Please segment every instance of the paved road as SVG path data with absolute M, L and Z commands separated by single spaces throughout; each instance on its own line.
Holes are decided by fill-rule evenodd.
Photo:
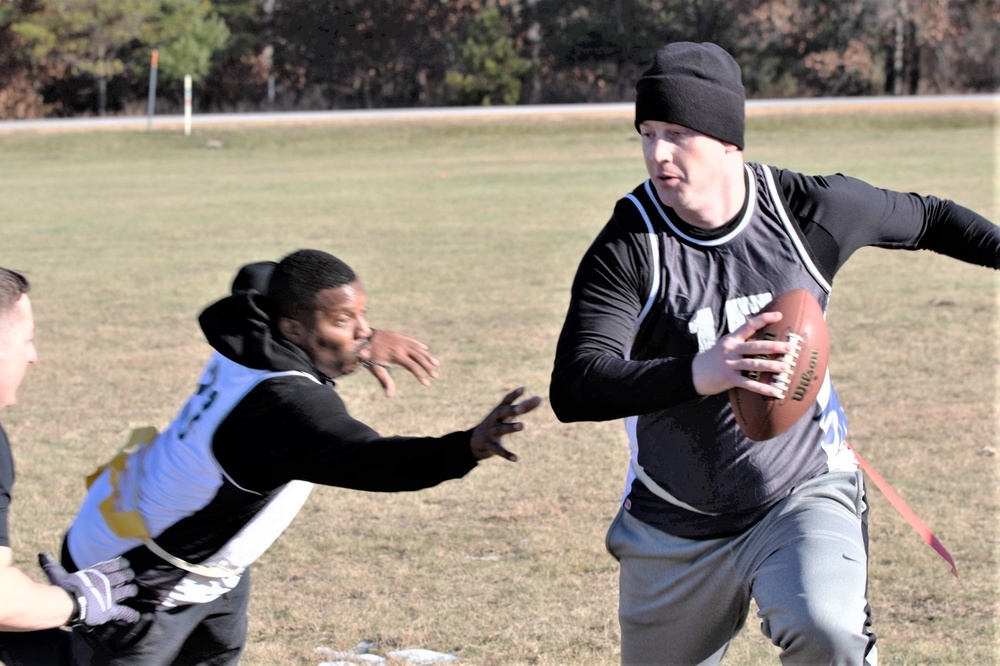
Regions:
M 631 103 L 607 104 L 537 105 L 356 110 L 300 112 L 198 114 L 191 118 L 192 127 L 242 124 L 270 125 L 292 123 L 316 123 L 359 119 L 370 120 L 400 118 L 424 118 L 476 116 L 589 115 L 630 114 L 635 106 Z M 936 108 L 946 107 L 992 109 L 1000 115 L 1000 94 L 888 97 L 854 97 L 775 100 L 747 100 L 747 115 L 794 110 L 850 111 L 859 108 L 885 107 Z M 162 115 L 149 119 L 145 116 L 27 120 L 0 120 L 0 133 L 27 131 L 73 131 L 177 128 L 183 126 L 184 118 L 180 115 Z

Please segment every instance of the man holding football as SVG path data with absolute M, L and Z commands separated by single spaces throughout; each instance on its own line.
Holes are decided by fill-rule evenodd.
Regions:
M 934 197 L 882 190 L 843 175 L 810 176 L 743 160 L 745 100 L 740 68 L 729 54 L 714 44 L 672 43 L 660 49 L 636 86 L 635 126 L 640 135 L 649 179 L 618 201 L 610 220 L 581 259 L 556 353 L 549 396 L 555 413 L 564 422 L 624 419 L 631 446 L 631 462 L 621 509 L 608 530 L 606 545 L 621 565 L 619 613 L 623 664 L 716 664 L 743 625 L 753 598 L 759 606 L 762 632 L 780 649 L 783 663 L 875 664 L 877 655 L 867 599 L 867 508 L 859 463 L 845 442 L 846 420 L 828 374 L 811 409 L 787 431 L 763 442 L 750 441 L 737 426 L 727 394 L 734 387 L 781 399 L 781 388 L 749 377 L 787 371 L 788 341 L 751 339 L 756 331 L 780 319 L 779 313 L 757 314 L 772 299 L 795 288 L 808 290 L 825 311 L 834 276 L 851 254 L 862 246 L 930 250 L 971 263 L 1000 269 L 1000 228 L 965 207 Z

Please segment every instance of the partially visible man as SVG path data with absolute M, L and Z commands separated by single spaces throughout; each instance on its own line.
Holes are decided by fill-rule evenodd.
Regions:
M 931 251 L 984 267 L 1000 268 L 1000 228 L 982 216 L 949 200 L 880 189 L 845 175 L 811 176 L 744 160 L 744 91 L 739 64 L 717 44 L 678 42 L 661 47 L 636 85 L 635 121 L 649 178 L 617 202 L 611 217 L 580 262 L 554 362 L 550 394 L 553 411 L 564 422 L 624 419 L 632 450 L 623 503 L 609 530 L 605 545 L 621 564 L 619 612 L 623 664 L 718 664 L 745 622 L 752 600 L 758 604 L 762 632 L 781 649 L 782 664 L 875 664 L 877 656 L 867 597 L 867 503 L 858 461 L 846 442 L 846 419 L 828 374 L 813 409 L 785 433 L 764 442 L 752 442 L 738 428 L 726 393 L 737 386 L 775 399 L 783 389 L 754 379 L 760 373 L 787 373 L 790 341 L 753 340 L 753 333 L 781 317 L 780 313 L 757 314 L 775 296 L 796 288 L 807 289 L 826 310 L 835 275 L 852 254 L 862 246 Z
M 69 633 L 59 628 L 65 625 L 95 625 L 111 620 L 133 621 L 139 617 L 135 610 L 120 605 L 121 601 L 136 594 L 137 588 L 132 581 L 133 575 L 126 561 L 120 558 L 95 564 L 93 568 L 70 574 L 47 555 L 40 555 L 40 562 L 52 584 L 48 585 L 37 583 L 14 566 L 8 530 L 8 511 L 14 479 L 13 457 L 6 434 L 0 425 L 0 633 L 0 660 L 9 666 L 24 664 L 39 666 L 68 663 Z M 27 279 L 19 273 L 0 267 L 0 411 L 13 404 L 28 367 L 36 362 L 33 313 L 28 293 L 30 287 Z
M 483 459 L 497 455 L 513 462 L 517 457 L 501 444 L 502 438 L 524 428 L 512 419 L 536 409 L 538 396 L 517 402 L 524 390 L 513 390 L 474 428 L 437 437 L 385 437 L 350 416 L 333 382 L 363 366 L 380 370 L 409 358 L 412 373 L 433 373 L 433 364 L 408 337 L 371 328 L 367 318 L 368 294 L 352 269 L 336 257 L 318 250 L 299 250 L 275 265 L 268 262 L 246 265 L 236 277 L 232 294 L 209 306 L 200 317 L 201 328 L 213 350 L 198 387 L 166 430 L 97 477 L 65 538 L 62 561 L 69 570 L 125 553 L 135 570 L 140 592 L 134 604 L 143 614 L 136 626 L 109 625 L 92 632 L 74 632 L 74 656 L 93 663 L 144 666 L 167 664 L 237 664 L 246 639 L 251 564 L 266 551 L 298 513 L 314 483 L 369 491 L 394 492 L 421 489 L 464 476 Z

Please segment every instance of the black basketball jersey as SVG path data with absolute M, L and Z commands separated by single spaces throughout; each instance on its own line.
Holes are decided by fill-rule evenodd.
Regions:
M 826 311 L 834 275 L 855 250 L 866 245 L 897 249 L 927 249 L 976 264 L 1000 269 L 1000 228 L 974 212 L 945 199 L 882 189 L 843 175 L 810 176 L 749 162 L 745 166 L 747 197 L 741 212 L 723 228 L 707 231 L 686 224 L 658 200 L 649 180 L 618 201 L 612 216 L 581 260 L 557 349 L 550 387 L 551 406 L 561 421 L 599 421 L 623 418 L 630 442 L 631 458 L 624 498 L 625 507 L 636 517 L 678 537 L 705 538 L 737 533 L 755 522 L 797 485 L 827 471 L 856 469 L 857 461 L 846 444 L 847 422 L 828 373 L 812 412 L 781 436 L 760 443 L 747 439 L 737 427 L 726 395 L 700 396 L 694 388 L 690 361 L 781 293 L 798 288 L 809 290 Z
M 726 393 L 699 397 L 662 410 L 625 419 L 632 451 L 626 507 L 651 523 L 669 522 L 672 533 L 684 536 L 740 530 L 762 510 L 786 496 L 795 484 L 831 469 L 856 469 L 857 463 L 845 443 L 846 420 L 827 375 L 813 410 L 786 433 L 765 442 L 751 441 L 737 427 Z M 806 249 L 804 240 L 783 204 L 770 170 L 758 164 L 746 164 L 748 195 L 742 211 L 729 225 L 713 234 L 704 234 L 678 220 L 657 200 L 649 180 L 626 197 L 647 230 L 653 279 L 625 357 L 638 360 L 690 356 L 709 349 L 721 337 L 735 330 L 776 296 L 792 289 L 807 289 L 825 310 L 831 288 Z

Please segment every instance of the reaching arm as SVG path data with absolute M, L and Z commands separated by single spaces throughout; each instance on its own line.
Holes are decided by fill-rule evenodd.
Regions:
M 12 565 L 12 555 L 9 547 L 0 547 L 0 631 L 31 631 L 62 626 L 68 622 L 74 610 L 72 598 L 62 588 L 52 585 L 37 583 Z
M 838 174 L 829 176 L 809 176 L 785 170 L 776 170 L 781 190 L 795 219 L 799 224 L 824 275 L 830 280 L 853 253 L 861 247 L 872 246 L 892 249 L 929 250 L 973 264 L 1000 269 L 1000 228 L 974 211 L 948 200 L 882 189 L 856 179 Z
M 935 200 L 932 209 L 935 214 L 918 244 L 918 248 L 931 250 L 972 264 L 976 264 L 1000 270 L 1000 227 L 972 210 L 948 200 Z
M 37 584 L 12 565 L 10 547 L 0 547 L 0 631 L 29 631 L 59 627 L 67 624 L 97 626 L 110 621 L 136 622 L 139 617 L 138 611 L 121 603 L 136 596 L 138 589 L 134 582 L 134 574 L 125 559 L 118 558 L 98 563 L 89 568 L 70 574 L 48 554 L 39 554 L 39 563 L 52 585 Z
M 520 430 L 522 426 L 508 420 L 535 409 L 537 398 L 513 403 L 521 394 L 518 390 L 506 397 L 477 428 L 434 437 L 384 437 L 368 426 L 351 417 L 337 393 L 329 387 L 300 377 L 267 379 L 249 393 L 230 413 L 216 431 L 213 441 L 213 450 L 220 465 L 242 487 L 263 492 L 293 480 L 303 480 L 326 485 L 378 492 L 393 492 L 423 489 L 465 475 L 482 459 L 491 455 L 501 455 L 510 459 L 498 445 L 502 437 Z

